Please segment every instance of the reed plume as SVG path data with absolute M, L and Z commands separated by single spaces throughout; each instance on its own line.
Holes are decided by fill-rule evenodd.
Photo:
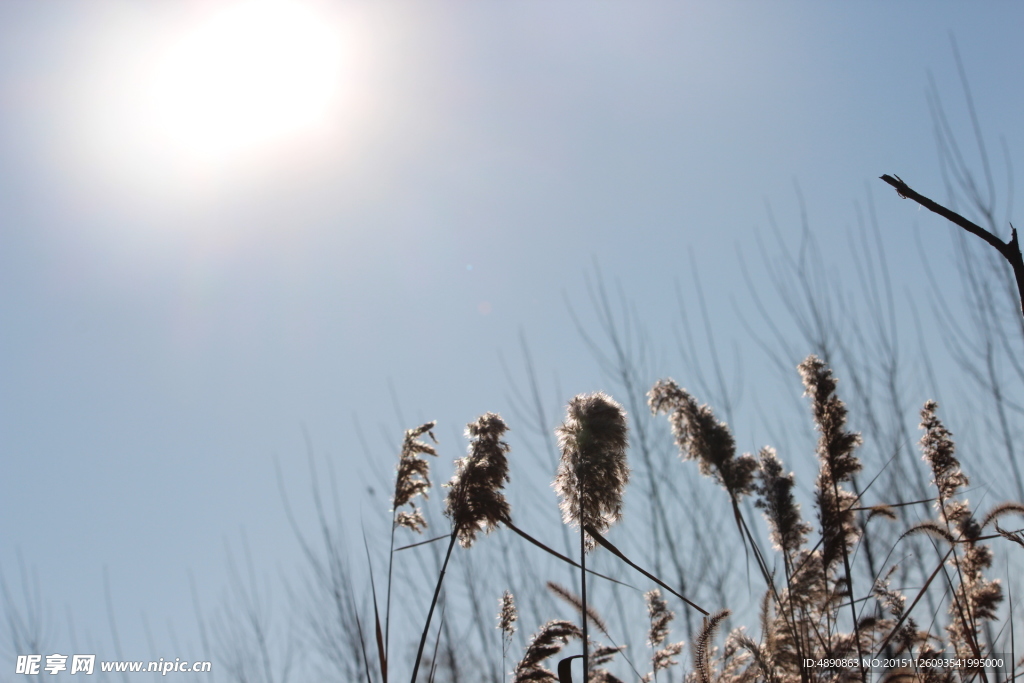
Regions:
M 937 487 L 936 509 L 942 519 L 949 523 L 954 524 L 970 513 L 966 501 L 954 500 L 959 490 L 969 484 L 969 479 L 961 470 L 959 462 L 955 455 L 955 444 L 949 431 L 937 416 L 938 404 L 932 399 L 925 403 L 921 412 L 922 420 L 920 426 L 925 432 L 920 441 L 923 459 L 929 464 L 933 474 L 932 484 Z
M 499 602 L 500 607 L 498 617 L 498 627 L 502 632 L 502 676 L 504 681 L 506 676 L 505 667 L 505 663 L 509 646 L 516 629 L 515 624 L 518 618 L 518 615 L 514 600 L 513 594 L 509 591 L 505 590 Z
M 437 581 L 413 667 L 411 683 L 415 683 L 433 613 L 437 603 L 449 560 L 456 540 L 465 548 L 470 548 L 480 530 L 488 533 L 509 518 L 509 506 L 501 490 L 509 478 L 507 461 L 508 445 L 500 438 L 508 428 L 500 416 L 494 413 L 486 413 L 476 421 L 467 425 L 466 434 L 470 441 L 469 454 L 456 462 L 456 472 L 446 486 L 450 490 L 445 503 L 445 513 L 452 521 L 451 537 Z
M 589 526 L 600 532 L 604 531 L 621 516 L 623 491 L 630 475 L 625 453 L 628 445 L 626 415 L 622 406 L 605 394 L 599 393 L 574 396 L 568 405 L 566 420 L 556 431 L 562 455 L 553 486 L 561 499 L 560 505 L 565 523 L 578 527 L 585 537 L 583 527 Z M 594 547 L 595 542 L 588 537 L 585 542 L 588 551 Z
M 426 500 L 431 484 L 429 477 L 429 461 L 418 456 L 422 454 L 437 456 L 437 452 L 434 447 L 419 438 L 424 434 L 428 435 L 433 442 L 438 443 L 432 431 L 437 421 L 430 421 L 416 428 L 405 431 L 398 464 L 392 501 L 392 521 L 388 564 L 383 651 L 379 656 L 382 662 L 386 662 L 390 644 L 390 610 L 395 544 L 395 530 L 400 527 L 407 528 L 417 533 L 422 533 L 427 526 L 426 520 L 414 501 L 417 496 L 421 496 Z M 400 511 L 399 508 L 406 505 L 413 507 L 412 511 Z M 386 682 L 386 663 L 382 667 Z
M 837 382 L 823 361 L 812 355 L 798 366 L 806 390 L 805 394 L 811 397 L 813 419 L 820 434 L 817 447 L 819 470 L 816 486 L 816 494 L 822 538 L 822 551 L 824 567 L 827 573 L 838 560 L 845 557 L 859 536 L 859 531 L 853 509 L 856 501 L 855 495 L 841 486 L 861 470 L 861 462 L 852 452 L 862 443 L 860 435 L 846 430 L 847 408 L 835 393 Z
M 900 654 L 904 652 L 916 653 L 920 657 L 926 657 L 924 648 L 931 648 L 929 633 L 919 631 L 916 621 L 906 614 L 906 596 L 900 591 L 891 588 L 890 583 L 891 576 L 897 571 L 899 565 L 893 565 L 885 576 L 877 579 L 872 591 L 881 606 L 894 617 L 893 624 L 901 623 L 892 639 L 895 644 L 894 654 Z
M 509 481 L 507 457 L 510 446 L 500 438 L 508 428 L 500 416 L 494 413 L 487 413 L 466 427 L 466 435 L 471 441 L 470 452 L 466 457 L 456 461 L 456 472 L 446 486 L 450 489 L 445 504 L 445 513 L 451 520 L 461 546 L 465 548 L 471 547 L 479 530 L 488 533 L 510 517 L 509 505 L 502 491 L 504 484 Z
M 853 596 L 853 578 L 849 554 L 860 534 L 854 509 L 858 497 L 841 486 L 861 470 L 861 462 L 853 453 L 862 442 L 860 434 L 846 430 L 847 408 L 836 394 L 837 381 L 825 363 L 812 354 L 798 366 L 806 390 L 805 395 L 810 395 L 813 418 L 820 434 L 817 446 L 819 472 L 816 483 L 816 496 L 822 540 L 821 557 L 824 583 L 828 594 L 828 579 L 836 563 L 841 559 L 843 563 L 844 578 L 835 581 L 835 593 L 848 595 L 854 633 L 852 642 L 859 661 L 863 661 L 863 644 Z M 861 681 L 867 682 L 867 671 L 860 666 Z M 831 647 L 842 647 L 838 639 Z
M 752 552 L 763 577 L 768 585 L 772 585 L 773 579 L 757 543 L 754 539 L 740 509 L 740 500 L 754 490 L 754 472 L 757 468 L 757 461 L 748 453 L 737 457 L 735 441 L 726 423 L 718 421 L 709 406 L 700 404 L 687 392 L 669 378 L 658 381 L 647 394 L 649 408 L 653 414 L 667 413 L 676 444 L 683 460 L 695 460 L 702 475 L 712 477 L 725 489 L 729 496 L 737 529 L 744 544 L 745 553 Z M 708 612 L 701 610 L 707 616 Z
M 600 645 L 594 648 L 590 656 L 590 661 L 594 668 L 591 668 L 587 681 L 589 683 L 623 683 L 623 681 L 601 666 L 608 663 L 618 654 L 624 650 L 626 646 L 606 646 Z
M 427 526 L 421 511 L 412 500 L 421 494 L 426 499 L 431 485 L 429 477 L 429 462 L 419 457 L 420 453 L 437 457 L 436 449 L 418 438 L 426 432 L 436 444 L 432 431 L 437 422 L 431 421 L 414 429 L 406 430 L 398 465 L 392 504 L 394 526 L 406 527 L 418 533 L 422 532 Z M 415 509 L 411 512 L 397 511 L 403 505 L 410 505 Z
M 552 656 L 558 654 L 568 642 L 569 638 L 582 638 L 582 631 L 573 623 L 562 620 L 553 620 L 544 624 L 531 640 L 522 659 L 518 664 L 513 674 L 513 683 L 558 683 L 555 674 L 543 666 L 543 662 Z
M 650 624 L 647 642 L 648 646 L 654 649 L 652 656 L 652 670 L 647 679 L 656 678 L 658 672 L 678 664 L 677 660 L 672 659 L 683 650 L 684 642 L 666 644 L 669 634 L 669 625 L 674 618 L 674 613 L 668 609 L 667 602 L 662 598 L 660 590 L 654 589 L 643 594 L 647 605 Z
M 544 624 L 531 640 L 522 659 L 513 673 L 513 683 L 558 683 L 561 679 L 543 665 L 544 661 L 559 653 L 571 638 L 583 638 L 583 631 L 572 622 L 561 620 L 552 620 Z M 613 646 L 595 645 L 590 659 L 595 667 L 584 676 L 587 683 L 622 683 L 621 680 L 602 667 L 613 659 L 615 655 L 623 651 L 626 646 Z M 562 660 L 559 664 L 559 671 L 570 662 Z
M 754 473 L 758 463 L 748 453 L 736 458 L 736 443 L 726 423 L 718 421 L 709 406 L 699 404 L 686 390 L 681 388 L 672 379 L 664 379 L 657 382 L 648 394 L 648 403 L 653 414 L 668 413 L 672 430 L 682 458 L 697 461 L 701 474 L 712 477 L 727 490 L 734 503 L 753 491 Z
M 548 590 L 568 604 L 582 616 L 584 608 L 581 597 L 565 587 L 552 581 L 546 583 Z M 602 617 L 592 605 L 587 605 L 586 611 L 589 622 L 597 626 L 599 630 L 606 635 L 609 635 L 607 625 Z
M 510 639 L 516 630 L 515 624 L 518 619 L 518 614 L 513 595 L 510 591 L 506 590 L 499 601 L 500 608 L 498 616 L 499 625 L 498 627 L 502 632 L 505 638 Z
M 951 434 L 937 416 L 938 404 L 934 401 L 927 401 L 921 412 L 921 428 L 926 431 L 920 442 L 924 459 L 930 464 L 933 474 L 933 483 L 937 489 L 936 505 L 942 525 L 927 522 L 919 524 L 907 532 L 923 531 L 946 539 L 950 544 L 952 557 L 949 562 L 955 569 L 959 579 L 949 610 L 952 618 L 947 628 L 951 642 L 960 657 L 980 657 L 982 651 L 979 639 L 979 630 L 983 621 L 995 620 L 997 608 L 1003 598 L 999 580 L 987 580 L 982 572 L 991 566 L 993 557 L 990 547 L 979 541 L 984 527 L 1005 512 L 1019 512 L 1019 504 L 1005 504 L 996 508 L 980 524 L 972 513 L 967 499 L 954 498 L 969 481 L 960 468 Z
M 587 533 L 587 527 L 601 534 L 621 516 L 623 490 L 629 478 L 626 451 L 628 443 L 626 414 L 623 407 L 605 393 L 579 394 L 568 403 L 566 420 L 556 431 L 562 455 L 553 486 L 560 497 L 564 523 L 580 527 L 580 539 L 583 665 L 584 679 L 589 679 L 586 565 L 586 553 L 597 544 Z
M 794 478 L 793 473 L 783 474 L 783 466 L 774 449 L 770 447 L 763 447 L 759 455 L 758 482 L 754 489 L 759 496 L 754 505 L 762 510 L 769 525 L 772 544 L 783 553 L 788 563 L 791 558 L 803 545 L 811 527 L 802 520 L 800 509 L 793 496 Z

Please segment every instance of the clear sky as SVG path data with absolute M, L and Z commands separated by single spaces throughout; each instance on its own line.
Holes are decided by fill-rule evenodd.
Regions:
M 238 557 L 245 536 L 261 576 L 290 575 L 299 560 L 275 476 L 275 461 L 302 520 L 310 522 L 305 432 L 316 455 L 334 460 L 354 538 L 361 517 L 377 519 L 386 509 L 378 478 L 391 471 L 402 429 L 435 418 L 443 447 L 437 478 L 443 482 L 464 447 L 455 434 L 483 411 L 508 412 L 510 387 L 501 358 L 521 377 L 520 335 L 527 339 L 546 397 L 602 389 L 607 383 L 569 316 L 569 306 L 593 329 L 587 286 L 598 266 L 610 288 L 620 286 L 656 340 L 660 375 L 678 375 L 676 286 L 691 295 L 695 265 L 720 342 L 741 349 L 746 411 L 755 408 L 765 361 L 736 314 L 753 311 L 742 271 L 765 278 L 757 235 L 770 236 L 767 201 L 788 240 L 799 236 L 798 184 L 828 268 L 851 273 L 847 231 L 873 200 L 900 296 L 925 289 L 913 227 L 942 236 L 931 256 L 940 272 L 950 251 L 946 228 L 876 180 L 895 172 L 922 192 L 943 195 L 925 92 L 930 69 L 957 130 L 970 133 L 949 35 L 958 43 L 984 129 L 1001 168 L 1000 133 L 1013 159 L 1024 153 L 1021 123 L 1024 7 L 1017 3 L 881 2 L 335 2 L 255 9 L 214 2 L 0 2 L 0 569 L 13 596 L 23 595 L 20 562 L 36 577 L 57 650 L 70 648 L 66 614 L 83 642 L 109 643 L 105 574 L 126 657 L 148 658 L 147 638 L 174 658 L 174 642 L 195 640 L 190 575 L 202 600 L 213 605 L 227 585 L 226 544 Z M 250 11 L 282 13 L 278 20 L 249 22 Z M 232 90 L 241 78 L 257 78 L 255 90 Z M 748 450 L 767 439 L 763 432 L 740 442 Z

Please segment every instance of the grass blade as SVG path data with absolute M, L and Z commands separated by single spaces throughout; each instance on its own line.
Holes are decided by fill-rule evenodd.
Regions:
M 567 563 L 576 568 L 582 568 L 580 564 L 554 550 L 515 526 L 510 521 L 505 520 L 505 526 L 529 542 L 555 557 Z M 587 568 L 587 573 L 617 584 L 639 591 L 637 588 L 629 584 L 604 575 Z
M 357 630 L 359 636 L 361 652 L 365 670 L 367 683 L 372 683 L 372 680 L 369 667 L 368 659 L 365 648 L 365 642 L 361 625 L 361 621 L 357 612 L 355 616 L 356 620 Z
M 448 563 L 455 543 L 458 537 L 458 528 L 452 530 L 451 538 L 438 579 L 420 640 L 419 646 L 412 673 L 411 683 L 416 683 L 418 671 L 421 661 L 424 647 L 433 613 L 436 606 Z
M 387 683 L 388 678 L 387 657 L 385 650 L 383 632 L 381 626 L 373 576 L 372 564 L 369 553 L 368 546 L 364 529 L 363 538 L 368 562 L 371 587 L 371 592 L 374 608 L 375 628 L 375 632 L 378 651 L 378 655 L 383 683 Z
M 571 661 L 578 658 L 583 658 L 583 655 L 575 655 L 561 659 L 557 665 L 558 679 L 558 683 L 572 683 L 571 670 Z
M 396 548 L 395 552 L 401 551 L 428 544 L 449 538 L 449 534 L 445 534 L 430 539 L 407 545 Z
M 430 674 L 428 678 L 428 683 L 433 683 L 437 667 L 437 655 L 439 648 L 440 639 L 444 624 L 444 620 L 446 605 L 442 605 L 442 610 L 437 637 L 435 640 L 435 644 L 432 659 Z
M 710 613 L 683 596 L 665 583 L 660 579 L 634 563 L 612 544 L 591 527 L 587 526 L 585 531 L 593 537 L 595 541 L 607 549 L 630 566 L 674 595 L 707 617 Z

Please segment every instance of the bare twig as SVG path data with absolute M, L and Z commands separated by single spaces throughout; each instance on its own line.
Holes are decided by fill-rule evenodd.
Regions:
M 914 200 L 922 206 L 954 223 L 968 232 L 979 237 L 996 249 L 1010 264 L 1014 273 L 1022 306 L 1021 310 L 1024 314 L 1024 258 L 1021 253 L 1016 229 L 1011 225 L 1011 237 L 1008 242 L 1004 242 L 987 230 L 951 210 L 916 192 L 897 176 L 882 175 L 880 179 L 895 188 L 900 197 Z

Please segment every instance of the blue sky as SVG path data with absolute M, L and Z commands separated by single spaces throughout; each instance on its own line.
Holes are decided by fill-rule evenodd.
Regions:
M 1012 159 L 1020 155 L 1024 9 L 1012 3 L 360 3 L 314 5 L 344 41 L 339 93 L 324 126 L 211 165 L 196 162 L 133 128 L 131 101 L 155 53 L 208 16 L 218 3 L 3 3 L 0 7 L 0 503 L 0 569 L 17 595 L 20 560 L 36 575 L 60 643 L 66 643 L 65 613 L 72 612 L 77 633 L 108 639 L 103 572 L 107 573 L 127 656 L 144 658 L 143 614 L 158 646 L 171 650 L 169 628 L 186 641 L 195 630 L 188 574 L 211 604 L 226 585 L 225 543 L 238 550 L 243 530 L 260 571 L 271 577 L 294 570 L 297 550 L 277 490 L 275 459 L 301 512 L 308 479 L 304 436 L 342 472 L 341 499 L 354 524 L 383 512 L 365 490 L 391 469 L 401 429 L 434 418 L 444 447 L 439 482 L 464 448 L 454 435 L 483 411 L 508 411 L 510 387 L 500 359 L 520 368 L 519 334 L 527 339 L 546 392 L 568 398 L 606 384 L 568 314 L 569 304 L 592 327 L 586 284 L 597 265 L 611 287 L 619 283 L 656 340 L 663 375 L 680 374 L 672 330 L 678 325 L 675 288 L 691 293 L 695 264 L 720 342 L 742 348 L 746 409 L 772 400 L 754 389 L 771 378 L 735 311 L 751 310 L 738 250 L 755 280 L 764 275 L 756 234 L 768 235 L 767 201 L 788 239 L 799 236 L 798 184 L 828 268 L 850 273 L 846 231 L 857 222 L 855 202 L 874 201 L 900 296 L 925 289 L 913 230 L 935 231 L 935 267 L 948 269 L 946 228 L 875 180 L 896 172 L 922 193 L 943 197 L 925 91 L 931 69 L 957 130 L 970 134 L 949 37 L 955 35 L 992 148 L 1003 134 Z M 763 434 L 740 446 L 757 448 Z

